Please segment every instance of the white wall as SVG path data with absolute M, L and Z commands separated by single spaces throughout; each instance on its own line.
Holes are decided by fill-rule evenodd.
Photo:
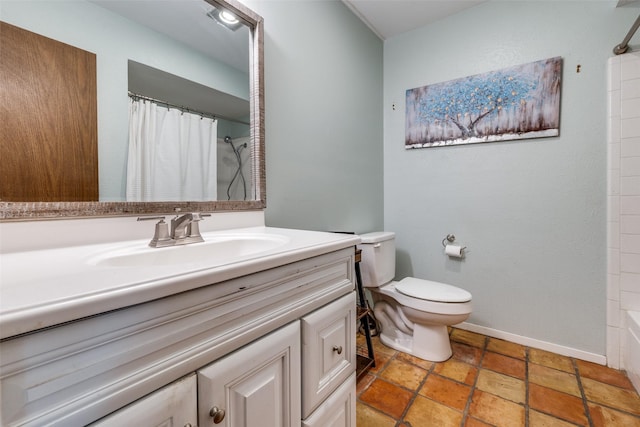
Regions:
M 264 18 L 265 26 L 266 134 L 267 225 L 322 230 L 362 232 L 382 228 L 383 201 L 382 150 L 382 42 L 340 1 L 242 0 Z
M 631 361 L 624 361 L 625 346 L 630 344 L 625 339 L 626 322 L 629 318 L 625 315 L 626 311 L 640 311 L 640 53 L 633 52 L 612 58 L 608 62 L 608 112 L 609 122 L 607 138 L 608 144 L 608 274 L 607 301 L 607 351 L 608 363 L 615 368 L 629 368 Z
M 606 100 L 605 69 L 613 46 L 619 43 L 637 15 L 637 9 L 615 9 L 615 2 L 522 1 L 518 2 L 488 2 L 428 26 L 387 40 L 384 47 L 384 154 L 385 229 L 397 232 L 398 264 L 397 279 L 410 275 L 449 283 L 468 289 L 473 295 L 474 310 L 468 322 L 484 328 L 557 346 L 559 351 L 567 348 L 604 360 L 606 323 Z M 408 89 L 556 56 L 564 57 L 560 137 L 413 150 L 404 150 L 404 95 Z M 469 247 L 466 260 L 447 260 L 440 242 L 449 233 L 455 234 L 459 242 Z

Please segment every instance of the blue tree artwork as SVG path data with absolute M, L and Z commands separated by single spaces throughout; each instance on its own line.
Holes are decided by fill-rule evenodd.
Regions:
M 407 149 L 555 136 L 559 134 L 560 99 L 562 64 L 562 57 L 556 57 L 486 73 L 407 90 L 406 103 L 405 145 Z

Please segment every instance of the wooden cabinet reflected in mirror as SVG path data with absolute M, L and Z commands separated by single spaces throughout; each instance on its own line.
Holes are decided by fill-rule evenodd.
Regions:
M 0 171 L 0 200 L 19 202 L 98 201 L 97 105 L 96 100 L 96 56 L 92 53 L 42 36 L 0 21 L 0 77 L 2 92 L 0 123 L 0 157 L 2 164 Z

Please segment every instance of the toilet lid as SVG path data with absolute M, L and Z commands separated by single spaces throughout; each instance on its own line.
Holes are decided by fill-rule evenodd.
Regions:
M 454 303 L 460 303 L 470 301 L 472 297 L 470 293 L 463 289 L 447 284 L 409 277 L 404 279 L 397 283 L 395 287 L 397 291 L 405 295 L 419 299 L 437 302 Z

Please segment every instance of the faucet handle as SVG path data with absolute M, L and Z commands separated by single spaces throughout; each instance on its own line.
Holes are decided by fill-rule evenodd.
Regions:
M 193 212 L 192 214 L 191 212 L 192 220 L 193 221 L 198 221 L 202 220 L 206 217 L 210 217 L 212 215 L 210 214 L 205 214 L 197 212 Z
M 137 220 L 138 221 L 158 220 L 164 220 L 165 218 L 165 216 L 156 216 L 152 217 L 138 217 Z
M 174 240 L 170 236 L 168 228 L 168 224 L 164 221 L 165 217 L 163 216 L 159 216 L 157 217 L 139 217 L 137 221 L 154 220 L 159 220 L 156 224 L 155 228 L 155 232 L 153 237 L 149 244 L 150 247 L 162 247 L 171 246 L 174 244 Z
M 188 243 L 194 243 L 203 242 L 204 240 L 200 233 L 199 228 L 198 220 L 195 220 L 189 224 L 187 228 L 187 234 L 186 239 Z
M 196 212 L 194 212 L 190 214 L 191 216 L 191 220 L 186 229 L 187 234 L 185 240 L 186 243 L 196 243 L 205 241 L 200 234 L 199 225 L 199 221 L 203 220 L 205 216 L 210 218 L 211 214 L 203 214 Z
M 150 242 L 148 246 L 155 247 L 159 247 L 170 246 L 174 244 L 173 240 L 170 236 L 168 228 L 168 224 L 164 221 L 164 217 L 156 223 L 154 236 Z

